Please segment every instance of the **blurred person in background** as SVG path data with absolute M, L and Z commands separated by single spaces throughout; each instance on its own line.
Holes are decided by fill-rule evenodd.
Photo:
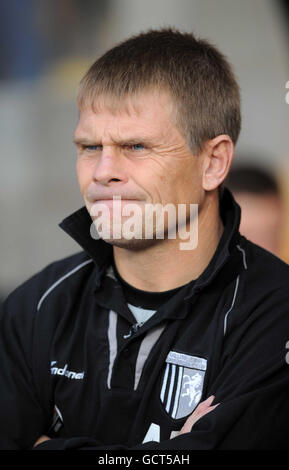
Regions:
M 240 233 L 253 242 L 276 255 L 280 257 L 281 251 L 281 246 L 285 215 L 284 204 L 280 188 L 276 177 L 270 171 L 252 164 L 244 164 L 232 168 L 225 182 L 225 184 L 232 192 L 241 209 L 241 214 Z

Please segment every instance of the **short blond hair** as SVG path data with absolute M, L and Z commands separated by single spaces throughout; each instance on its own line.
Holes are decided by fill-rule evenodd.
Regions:
M 211 44 L 205 40 L 195 38 L 193 34 L 181 32 L 171 28 L 157 30 L 150 30 L 130 38 L 111 49 L 94 62 L 81 81 L 78 96 L 78 104 L 81 109 L 88 105 L 92 106 L 101 97 L 107 96 L 111 99 L 122 100 L 129 96 L 137 95 L 147 89 L 154 88 L 168 91 L 173 101 L 176 112 L 176 122 L 180 130 L 186 138 L 189 148 L 197 154 L 201 151 L 205 142 L 221 134 L 228 134 L 235 145 L 240 132 L 241 122 L 239 87 L 227 59 Z

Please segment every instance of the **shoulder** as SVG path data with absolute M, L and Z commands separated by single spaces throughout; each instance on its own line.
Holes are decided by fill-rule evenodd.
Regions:
M 10 311 L 12 316 L 19 311 L 26 312 L 30 315 L 37 312 L 46 298 L 56 289 L 62 286 L 83 274 L 85 270 L 93 269 L 94 265 L 92 258 L 86 252 L 82 251 L 51 263 L 43 269 L 31 277 L 9 294 L 4 303 L 3 309 L 3 313 Z
M 287 289 L 289 295 L 289 265 L 273 254 L 246 239 L 245 237 L 241 237 L 241 241 L 238 248 L 243 251 L 243 258 L 245 270 L 244 271 L 244 276 L 247 277 L 247 282 L 250 282 L 258 291 L 258 287 L 263 289 L 266 288 L 267 292 L 282 289 Z
M 243 338 L 248 338 L 252 336 L 252 341 L 262 340 L 267 336 L 272 343 L 273 337 L 278 338 L 282 337 L 282 345 L 285 341 L 283 333 L 288 336 L 289 320 L 289 266 L 279 258 L 251 242 L 242 236 L 240 242 L 237 247 L 242 254 L 243 260 L 243 268 L 233 283 L 232 300 L 228 308 L 226 315 L 226 337 L 235 334 Z

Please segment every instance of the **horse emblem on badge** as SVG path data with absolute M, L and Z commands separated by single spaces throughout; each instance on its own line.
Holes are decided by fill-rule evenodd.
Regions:
M 187 381 L 183 383 L 183 387 L 187 387 L 186 392 L 181 395 L 182 397 L 187 396 L 191 397 L 190 398 L 189 407 L 191 407 L 192 403 L 196 404 L 200 401 L 202 389 L 202 375 L 198 372 L 191 376 L 190 376 L 186 374 L 183 378 L 187 378 Z
M 166 359 L 166 367 L 163 378 L 160 398 L 165 407 L 167 413 L 174 419 L 179 419 L 190 415 L 200 401 L 202 393 L 205 373 L 207 366 L 207 361 L 206 359 L 172 351 L 171 350 Z

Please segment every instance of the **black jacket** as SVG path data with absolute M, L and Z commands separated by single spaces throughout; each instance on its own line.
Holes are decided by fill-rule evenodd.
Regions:
M 101 240 L 96 241 L 89 236 L 91 218 L 84 207 L 61 222 L 60 226 L 80 244 L 84 251 L 51 264 L 15 290 L 6 300 L 1 320 L 0 423 L 3 449 L 31 448 L 40 435 L 48 433 L 54 438 L 41 445 L 38 449 L 128 449 L 289 449 L 289 364 L 288 344 L 289 338 L 289 266 L 276 257 L 248 241 L 238 233 L 240 210 L 229 192 L 225 190 L 221 203 L 221 212 L 225 229 L 215 254 L 209 265 L 197 281 L 184 287 L 138 330 L 131 328 L 136 321 L 126 304 L 122 289 L 111 269 L 112 247 Z M 196 423 L 190 433 L 174 437 L 198 403 L 213 394 L 220 405 Z M 60 418 L 52 425 L 56 409 Z

